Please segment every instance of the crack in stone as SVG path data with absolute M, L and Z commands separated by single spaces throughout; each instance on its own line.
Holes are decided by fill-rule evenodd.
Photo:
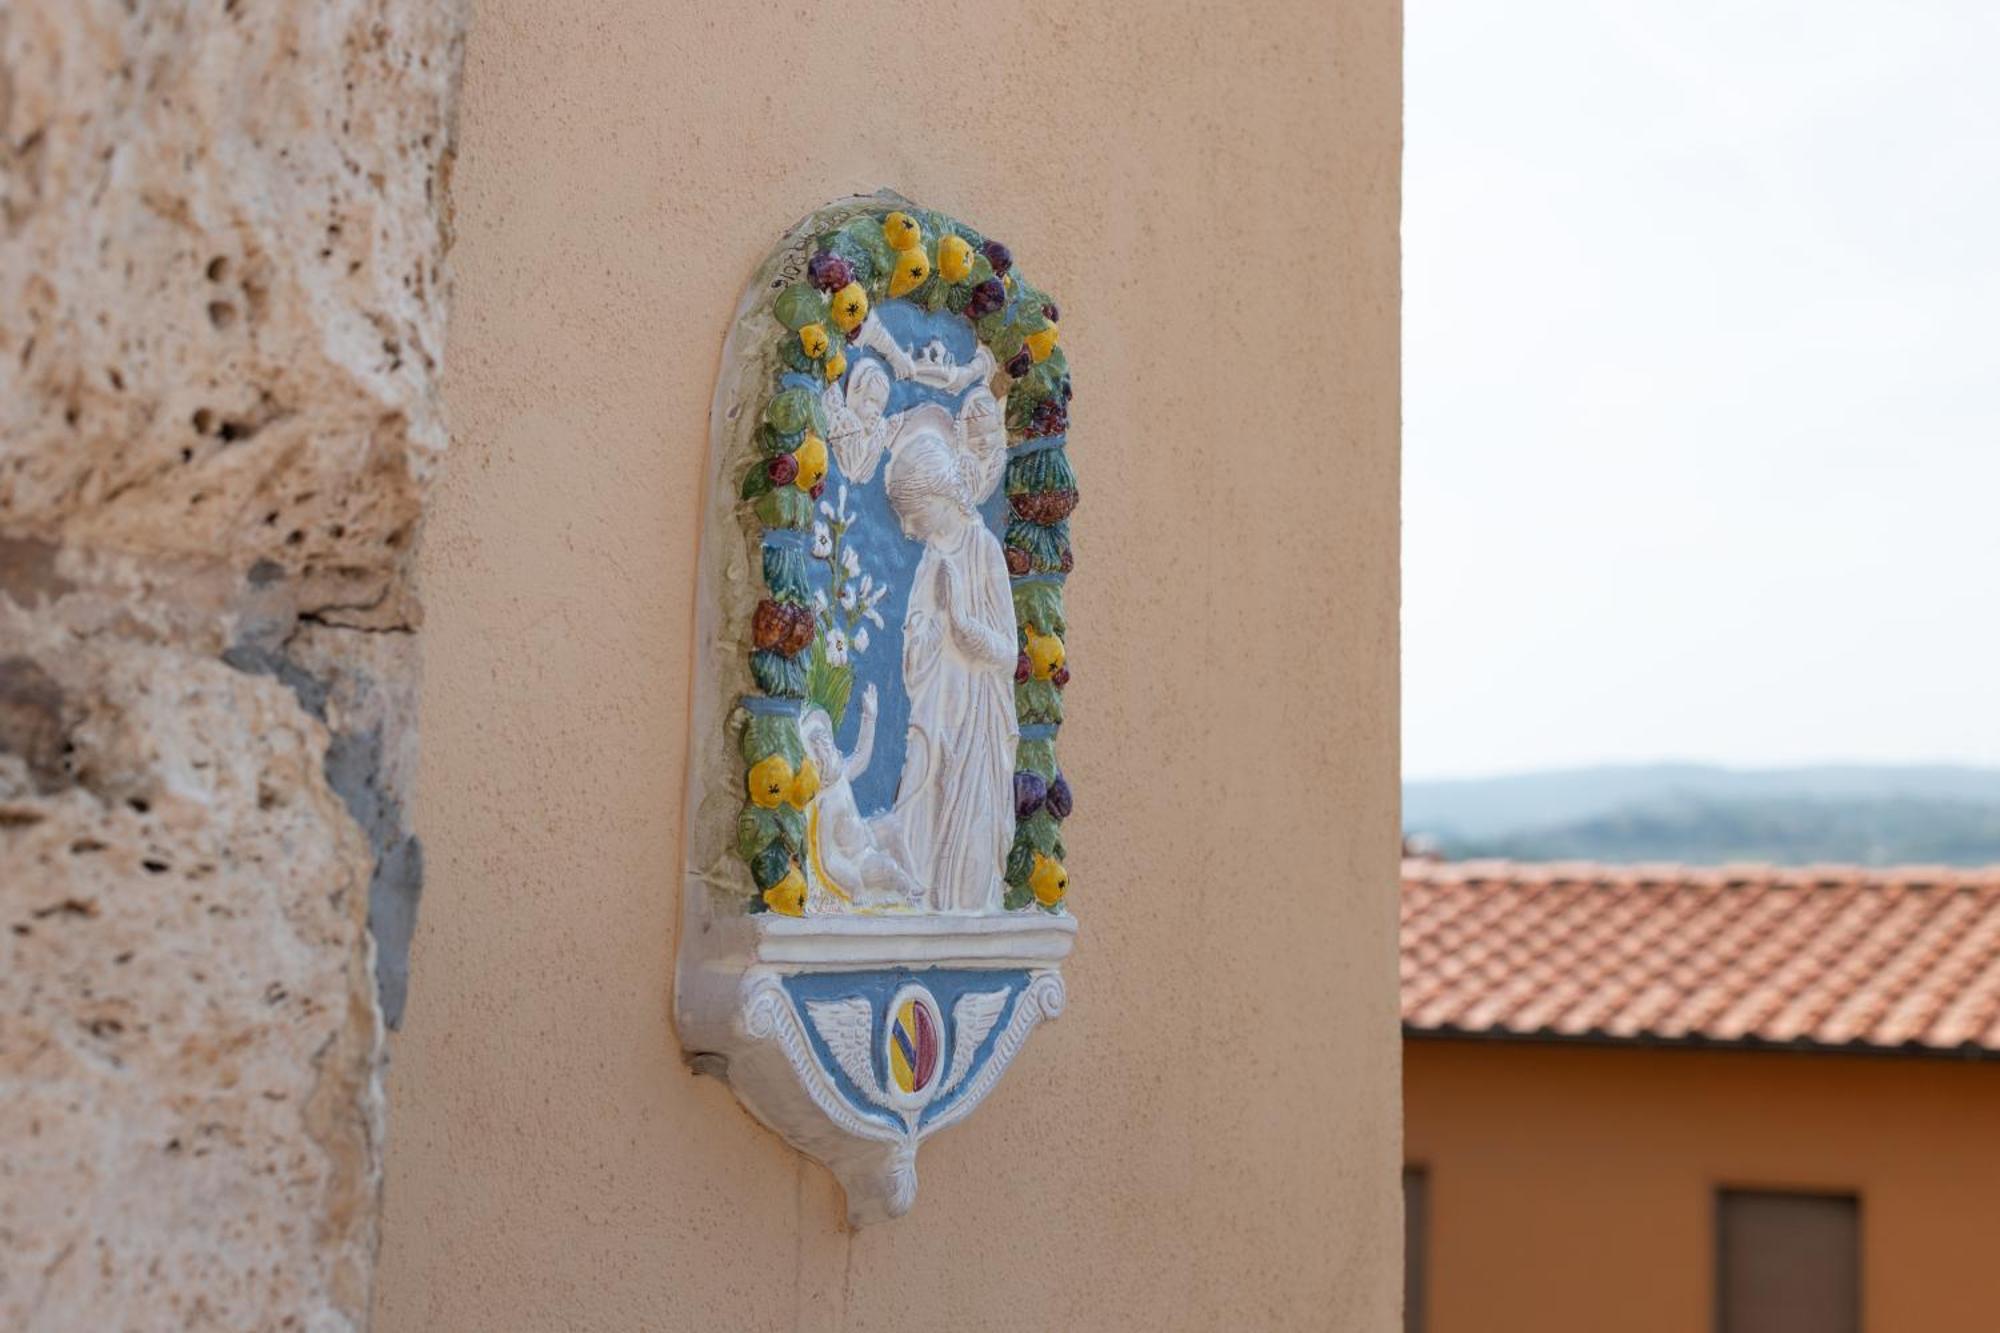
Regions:
M 376 943 L 375 976 L 385 1024 L 398 1030 L 407 1000 L 410 950 L 423 883 L 424 861 L 421 839 L 411 830 L 404 804 L 385 782 L 384 740 L 380 727 L 341 731 L 329 724 L 329 703 L 335 683 L 303 668 L 291 652 L 300 627 L 308 624 L 343 634 L 412 633 L 403 629 L 329 625 L 303 613 L 286 626 L 265 620 L 222 654 L 222 661 L 238 670 L 273 677 L 292 691 L 303 709 L 329 727 L 329 741 L 323 765 L 324 777 L 368 840 L 373 859 L 369 889 L 368 924 Z M 356 667 L 355 678 L 364 691 L 374 683 Z

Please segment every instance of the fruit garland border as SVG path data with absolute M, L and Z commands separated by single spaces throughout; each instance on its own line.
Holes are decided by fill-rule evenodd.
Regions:
M 828 468 L 826 413 L 817 391 L 787 380 L 803 376 L 822 387 L 843 379 L 848 348 L 871 310 L 888 300 L 907 300 L 932 314 L 945 310 L 966 319 L 999 368 L 992 391 L 1005 401 L 1008 454 L 1003 484 L 1010 512 L 1002 543 L 1011 580 L 1018 641 L 1015 699 L 1021 737 L 1015 761 L 1016 835 L 1006 861 L 1004 908 L 1064 912 L 1069 881 L 1061 826 L 1072 810 L 1072 793 L 1055 754 L 1067 686 L 1065 582 L 1074 564 L 1068 522 L 1079 496 L 1067 453 L 1071 380 L 1055 302 L 1025 280 L 1005 245 L 942 213 L 905 205 L 869 208 L 813 235 L 804 275 L 776 286 L 768 311 L 781 327 L 772 382 L 755 433 L 756 454 L 743 471 L 737 496 L 756 524 L 764 589 L 752 619 L 751 676 L 759 692 L 741 698 L 745 799 L 736 827 L 735 852 L 748 864 L 755 889 L 747 910 L 804 915 L 807 809 L 820 783 L 798 730 L 806 694 L 806 658 L 817 632 L 807 574 L 807 543 Z

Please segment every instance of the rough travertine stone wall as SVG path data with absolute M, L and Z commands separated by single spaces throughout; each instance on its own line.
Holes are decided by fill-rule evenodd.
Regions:
M 0 0 L 0 1329 L 351 1328 L 367 1323 L 381 1174 L 383 1005 L 397 1009 L 421 860 L 405 814 L 414 752 L 416 604 L 406 575 L 426 488 L 447 442 L 437 390 L 445 317 L 451 114 L 464 18 L 461 0 Z M 385 958 L 378 1001 L 372 916 Z

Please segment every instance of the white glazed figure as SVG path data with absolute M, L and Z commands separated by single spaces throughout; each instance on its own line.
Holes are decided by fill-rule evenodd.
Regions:
M 985 502 L 998 482 L 1007 446 L 1003 404 L 986 387 L 997 369 L 991 353 L 981 345 L 969 362 L 959 365 L 940 341 L 933 341 L 914 356 L 899 345 L 873 314 L 867 316 L 855 344 L 882 360 L 858 356 L 844 383 L 830 384 L 821 397 L 830 418 L 828 443 L 842 476 L 855 486 L 870 482 L 903 414 L 887 416 L 892 375 L 952 394 L 968 393 L 958 415 L 956 442 L 971 464 L 968 480 L 974 505 Z
M 957 447 L 959 424 L 941 406 L 924 405 L 899 414 L 883 484 L 906 537 L 925 545 L 912 582 L 904 630 L 904 682 L 910 707 L 905 762 L 894 807 L 875 821 L 877 837 L 929 891 L 930 905 L 938 911 L 969 913 L 1000 911 L 1005 859 L 1014 834 L 1013 765 L 1019 736 L 1012 682 L 1017 650 L 1010 584 L 1001 544 L 978 516 L 967 479 L 968 463 Z
M 1001 911 L 1005 861 L 1014 833 L 1013 767 L 1018 738 L 1012 675 L 1018 651 L 1010 583 L 1000 543 L 976 511 L 998 486 L 1006 463 L 1005 405 L 988 387 L 996 362 L 984 346 L 962 365 L 938 339 L 913 352 L 902 347 L 872 313 L 855 339 L 860 356 L 844 381 L 825 390 L 831 452 L 850 483 L 866 484 L 887 454 L 883 485 L 906 538 L 925 545 L 911 587 L 904 628 L 903 678 L 910 709 L 905 759 L 894 806 L 868 822 L 872 848 L 923 888 L 929 907 L 942 912 L 977 913 Z M 891 376 L 962 398 L 956 414 L 931 401 L 889 415 Z
M 828 443 L 843 477 L 855 485 L 865 485 L 873 478 L 890 430 L 885 414 L 891 386 L 889 376 L 878 362 L 859 358 L 847 376 L 845 386 L 838 383 L 828 386 L 821 397 L 830 417 Z
M 865 773 L 872 759 L 878 709 L 877 688 L 868 684 L 861 695 L 859 732 L 854 750 L 844 758 L 839 752 L 830 718 L 819 708 L 808 709 L 800 724 L 801 739 L 820 776 L 820 789 L 808 812 L 807 840 L 814 875 L 806 910 L 814 914 L 843 911 L 858 906 L 921 905 L 925 890 L 878 848 L 872 831 L 860 815 L 851 784 Z

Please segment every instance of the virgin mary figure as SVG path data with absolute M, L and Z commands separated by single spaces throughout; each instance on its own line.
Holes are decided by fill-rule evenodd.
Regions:
M 904 762 L 893 807 L 867 822 L 874 845 L 906 871 L 933 910 L 969 913 L 1001 911 L 1006 858 L 1014 836 L 1013 770 L 1019 734 L 1012 688 L 1018 649 L 1009 578 L 1001 545 L 976 509 L 998 486 L 1008 449 L 1002 404 L 985 384 L 996 368 L 986 348 L 959 365 L 938 341 L 912 355 L 870 314 L 856 341 L 875 357 L 858 360 L 845 385 L 827 390 L 831 450 L 848 480 L 865 485 L 886 453 L 883 489 L 905 537 L 924 545 L 909 591 L 903 634 L 903 679 L 909 710 Z M 956 413 L 932 399 L 889 414 L 890 375 L 960 401 Z
M 1005 859 L 1014 834 L 1012 775 L 1019 733 L 1012 689 L 1017 646 L 1009 578 L 1001 545 L 976 511 L 965 461 L 955 445 L 954 418 L 941 407 L 926 404 L 902 413 L 892 440 L 883 486 L 906 536 L 925 545 L 911 584 L 904 630 L 903 679 L 910 707 L 905 762 L 894 806 L 875 821 L 878 840 L 892 847 L 913 878 L 928 888 L 931 907 L 940 911 L 987 912 L 1001 909 Z

